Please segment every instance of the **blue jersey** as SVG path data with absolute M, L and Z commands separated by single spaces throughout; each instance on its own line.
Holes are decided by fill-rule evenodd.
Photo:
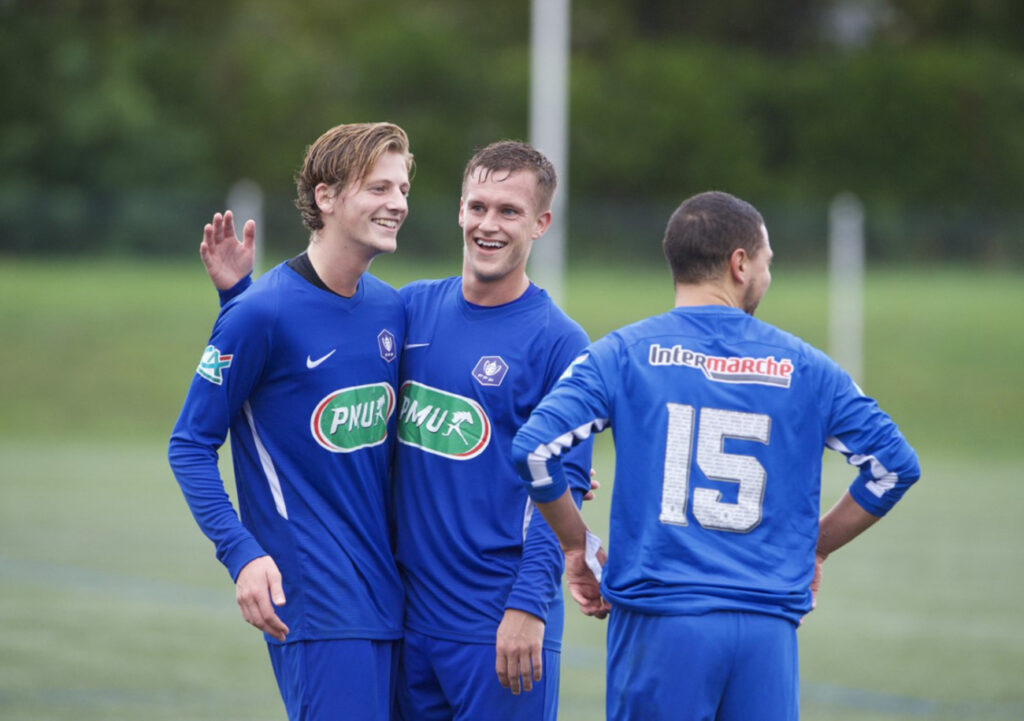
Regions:
M 545 648 L 559 650 L 562 627 L 561 586 L 562 554 L 551 530 L 532 506 L 510 460 L 511 441 L 517 429 L 588 341 L 582 329 L 557 308 L 545 292 L 532 285 L 518 300 L 496 307 L 475 306 L 464 299 L 459 276 L 447 279 L 412 283 L 400 292 L 407 305 L 408 330 L 402 363 L 396 469 L 396 555 L 406 588 L 406 627 L 437 639 L 494 644 L 496 630 L 506 607 L 524 610 L 546 620 Z M 569 481 L 581 490 L 589 489 L 590 446 L 567 456 Z
M 591 345 L 518 433 L 513 450 L 516 462 L 536 501 L 555 500 L 566 488 L 558 461 L 565 448 L 610 424 L 615 433 L 616 467 L 609 535 L 609 555 L 602 580 L 602 592 L 612 604 L 649 614 L 697 614 L 721 609 L 780 615 L 795 622 L 809 610 L 818 528 L 822 448 L 827 446 L 843 453 L 861 470 L 849 489 L 853 498 L 872 515 L 883 516 L 920 475 L 916 456 L 890 418 L 828 357 L 797 338 L 731 307 L 680 307 L 615 332 Z
M 285 265 L 279 265 L 222 308 L 170 440 L 169 460 L 193 514 L 233 578 L 254 558 L 270 554 L 281 572 L 287 603 L 276 610 L 290 630 L 286 641 L 356 638 L 386 640 L 401 637 L 402 590 L 391 549 L 389 531 L 390 493 L 389 474 L 394 443 L 399 353 L 405 330 L 404 308 L 396 290 L 365 273 L 353 298 L 344 298 L 318 288 Z M 229 429 L 241 522 L 228 499 L 217 466 L 217 453 Z

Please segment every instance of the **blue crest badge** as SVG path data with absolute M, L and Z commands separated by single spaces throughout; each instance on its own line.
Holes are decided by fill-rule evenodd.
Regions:
M 475 366 L 472 372 L 473 377 L 483 386 L 499 386 L 502 382 L 508 370 L 508 365 L 500 356 L 482 356 Z
M 381 357 L 390 364 L 397 356 L 397 350 L 395 336 L 389 331 L 385 329 L 380 331 L 377 337 Z

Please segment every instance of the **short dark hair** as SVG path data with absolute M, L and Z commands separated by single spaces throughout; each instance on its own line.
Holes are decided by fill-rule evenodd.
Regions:
M 669 220 L 663 241 L 663 250 L 677 284 L 694 284 L 717 278 L 725 269 L 733 252 L 740 247 L 753 257 L 764 245 L 763 216 L 750 204 L 725 192 L 709 191 L 688 198 L 678 207 Z
M 387 122 L 340 124 L 323 133 L 308 149 L 303 164 L 295 178 L 297 191 L 296 205 L 308 230 L 315 231 L 323 228 L 323 221 L 315 197 L 315 188 L 321 182 L 341 189 L 351 183 L 361 182 L 372 169 L 380 157 L 387 152 L 395 152 L 404 156 L 410 175 L 414 168 L 413 156 L 409 149 L 409 140 L 404 130 L 398 126 Z
M 486 180 L 496 172 L 503 172 L 508 175 L 525 170 L 533 173 L 537 182 L 537 211 L 542 212 L 549 210 L 557 187 L 557 175 L 554 167 L 547 157 L 531 145 L 523 141 L 502 140 L 477 150 L 467 163 L 464 173 L 462 187 L 463 194 L 471 176 L 478 168 L 483 170 L 482 179 Z

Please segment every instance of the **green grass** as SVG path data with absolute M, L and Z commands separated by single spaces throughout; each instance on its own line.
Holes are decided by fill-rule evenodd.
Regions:
M 5 378 L 0 415 L 0 478 L 5 498 L 0 507 L 0 718 L 12 721 L 46 719 L 282 719 L 283 713 L 262 641 L 239 617 L 228 577 L 193 523 L 165 461 L 165 442 L 214 317 L 216 301 L 196 264 L 50 263 L 0 262 L 0 377 Z M 1024 385 L 1016 376 L 1024 346 L 1024 284 L 1018 276 L 947 270 L 913 271 L 872 272 L 868 282 L 866 388 L 891 410 L 921 454 L 925 476 L 886 520 L 828 562 L 819 607 L 800 630 L 805 718 L 835 721 L 1023 718 L 1024 694 L 1019 679 L 1024 663 L 1024 532 L 1016 515 L 1024 504 L 1019 468 L 1024 457 L 1019 439 Z M 669 306 L 672 293 L 661 270 L 583 268 L 569 277 L 567 309 L 595 336 Z M 603 715 L 604 625 L 568 610 L 560 718 L 593 720 Z M 825 280 L 814 272 L 776 270 L 776 280 L 758 314 L 823 346 L 826 335 Z M 604 487 L 585 512 L 605 537 L 613 464 L 608 436 L 600 438 L 595 464 Z M 452 268 L 408 266 L 383 258 L 373 271 L 397 284 L 418 275 L 449 275 Z M 828 462 L 823 495 L 826 504 L 838 497 L 851 475 L 842 463 Z

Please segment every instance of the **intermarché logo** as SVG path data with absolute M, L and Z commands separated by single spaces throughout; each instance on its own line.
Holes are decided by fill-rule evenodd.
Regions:
M 398 422 L 398 441 L 417 447 L 427 452 L 458 460 L 467 460 L 475 457 L 484 451 L 491 439 L 491 424 L 483 409 L 476 401 L 413 381 L 409 381 L 401 386 Z
M 395 392 L 389 383 L 376 383 L 335 390 L 320 401 L 311 415 L 310 423 L 311 431 L 318 444 L 327 450 L 334 452 L 345 453 L 383 443 L 387 436 L 387 423 L 395 408 Z

